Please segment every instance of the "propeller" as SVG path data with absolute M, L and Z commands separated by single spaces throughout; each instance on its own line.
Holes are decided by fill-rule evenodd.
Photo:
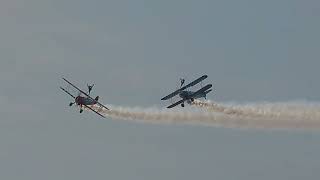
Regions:
M 70 102 L 69 105 L 70 107 L 76 103 L 75 100 L 74 102 Z M 78 92 L 78 96 L 79 96 L 83 93 L 80 92 Z

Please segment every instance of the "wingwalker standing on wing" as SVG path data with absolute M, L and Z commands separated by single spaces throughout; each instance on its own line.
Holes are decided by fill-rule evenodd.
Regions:
M 172 98 L 177 95 L 179 95 L 182 99 L 179 101 L 168 106 L 167 108 L 171 108 L 181 104 L 182 107 L 184 107 L 184 103 L 185 101 L 189 104 L 190 104 L 195 100 L 193 99 L 203 98 L 201 97 L 206 98 L 206 95 L 213 90 L 209 88 L 213 87 L 212 86 L 212 84 L 209 84 L 203 87 L 199 90 L 194 92 L 192 91 L 187 91 L 186 89 L 195 85 L 201 82 L 207 78 L 208 77 L 207 75 L 203 75 L 203 76 L 184 86 L 183 85 L 185 80 L 184 79 L 180 79 L 181 85 L 180 89 L 177 90 L 161 99 L 162 100 L 167 100 Z
M 94 85 L 95 84 L 89 85 L 87 83 L 88 91 L 88 95 L 90 95 L 90 91 L 91 92 Z
M 83 106 L 89 109 L 102 117 L 106 117 L 101 114 L 100 113 L 101 110 L 106 109 L 104 110 L 109 110 L 109 109 L 100 103 L 98 102 L 99 98 L 99 96 L 98 96 L 95 98 L 94 99 L 89 95 L 94 85 L 88 86 L 90 85 L 87 85 L 88 89 L 88 94 L 83 91 L 76 86 L 74 85 L 66 79 L 64 77 L 63 80 L 69 85 L 70 85 L 79 92 L 77 96 L 73 95 L 68 91 L 65 88 L 61 87 L 59 88 L 61 89 L 73 98 L 74 98 L 74 102 L 72 102 L 68 105 L 71 106 L 75 104 L 79 106 L 80 106 L 80 113 L 84 112 L 83 111 Z M 98 105 L 98 110 L 92 108 L 93 105 Z

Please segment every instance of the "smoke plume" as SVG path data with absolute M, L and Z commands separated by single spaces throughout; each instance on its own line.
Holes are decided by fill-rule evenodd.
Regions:
M 280 129 L 320 129 L 320 104 L 303 102 L 277 103 L 260 103 L 240 104 L 230 103 L 226 104 L 220 103 L 214 103 L 210 101 L 202 101 L 196 100 L 192 103 L 192 107 L 182 109 L 178 107 L 173 109 L 155 108 L 127 107 L 107 105 L 112 110 L 97 110 L 105 115 L 114 119 L 127 120 L 141 122 L 157 123 L 176 124 L 190 124 L 211 126 L 220 127 L 243 128 L 257 128 Z

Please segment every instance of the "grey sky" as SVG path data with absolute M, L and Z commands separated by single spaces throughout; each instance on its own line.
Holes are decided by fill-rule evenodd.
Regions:
M 105 103 L 130 106 L 164 106 L 158 100 L 176 87 L 178 78 L 185 77 L 189 80 L 206 73 L 209 77 L 207 81 L 213 83 L 215 91 L 208 96 L 211 100 L 240 102 L 305 100 L 319 102 L 320 35 L 320 2 L 315 0 L 226 1 L 222 0 L 215 1 L 167 0 L 158 1 L 128 0 L 94 1 L 74 0 L 1 0 L 0 5 L 0 51 L 1 55 L 0 66 L 0 110 L 2 117 L 0 123 L 0 175 L 1 179 L 173 179 L 320 179 L 319 132 L 263 132 L 255 130 L 238 130 L 176 125 L 147 125 L 101 119 L 90 113 L 79 115 L 76 109 L 68 109 L 69 99 L 58 88 L 62 83 L 60 77 L 65 76 L 83 88 L 86 83 L 96 83 L 94 93 L 100 95 Z

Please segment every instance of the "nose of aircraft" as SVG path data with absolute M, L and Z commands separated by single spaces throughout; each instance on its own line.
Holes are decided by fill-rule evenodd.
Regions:
M 77 96 L 75 100 L 76 103 L 79 104 L 80 104 L 80 96 Z

